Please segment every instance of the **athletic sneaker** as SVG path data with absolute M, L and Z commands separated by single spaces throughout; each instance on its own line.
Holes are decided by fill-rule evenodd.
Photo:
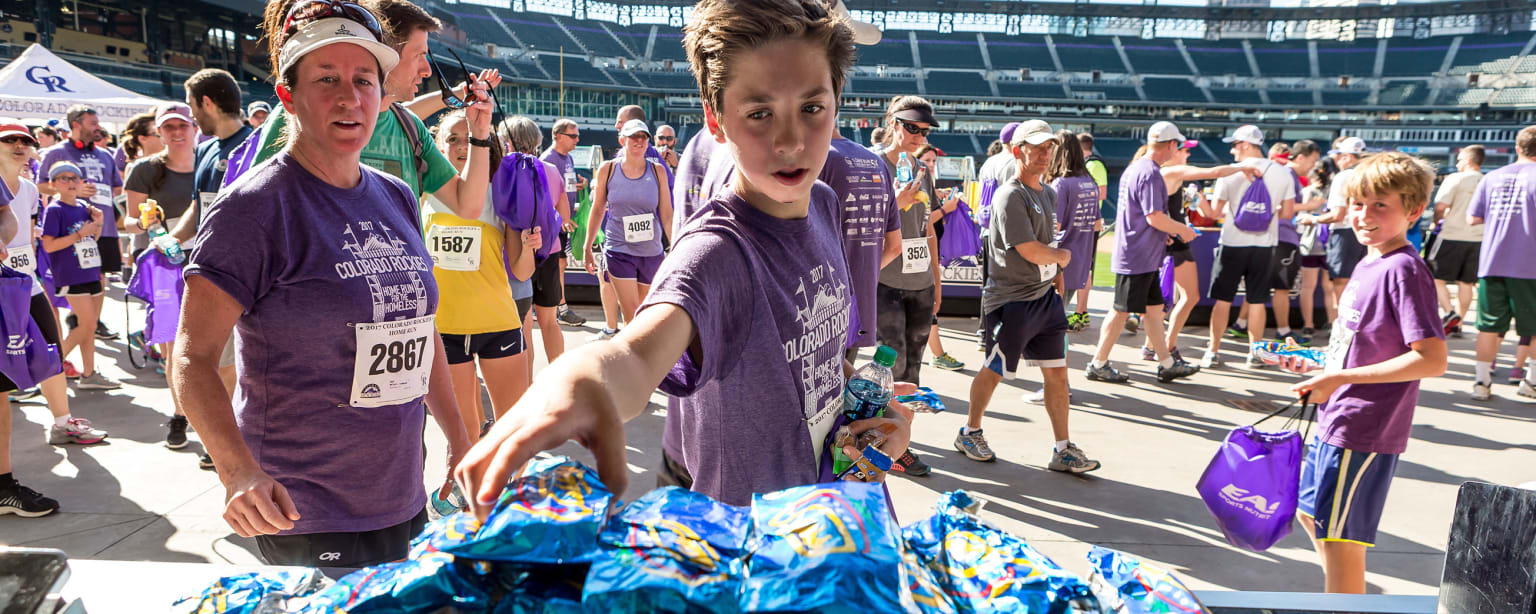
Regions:
M 166 448 L 175 449 L 180 449 L 186 446 L 188 442 L 186 433 L 188 426 L 188 422 L 186 416 L 173 416 L 167 424 L 168 428 L 168 432 L 165 441 Z
M 199 469 L 210 470 L 214 470 L 215 466 L 214 461 L 208 453 L 205 452 L 200 455 L 198 462 Z
M 1527 381 L 1521 381 L 1518 388 L 1517 393 L 1520 397 L 1536 398 L 1536 388 L 1533 388 Z
M 1473 387 L 1472 395 L 1472 399 L 1478 401 L 1485 401 L 1490 400 L 1492 396 L 1491 391 L 1491 383 L 1476 382 Z
M 930 467 L 918 458 L 908 449 L 893 463 L 891 472 L 899 472 L 914 477 L 920 477 L 928 475 L 931 471 Z
M 1509 372 L 1508 381 L 1509 384 L 1516 384 L 1524 381 L 1526 376 L 1526 369 L 1519 367 L 1512 367 Z
M 1257 353 L 1251 352 L 1247 354 L 1246 363 L 1246 367 L 1249 369 L 1263 369 L 1268 366 Z
M 1086 473 L 1100 468 L 1101 462 L 1088 459 L 1085 453 L 1074 443 L 1069 443 L 1065 449 L 1053 452 L 1052 458 L 1048 466 L 1049 470 L 1071 473 Z
M 1148 346 L 1142 346 L 1141 357 L 1143 361 L 1156 361 L 1158 360 L 1154 350 Z
M 1074 332 L 1080 332 L 1090 327 L 1091 319 L 1088 313 L 1078 313 L 1076 312 L 1068 316 L 1069 331 Z
M 12 402 L 18 402 L 37 397 L 42 394 L 40 387 L 35 386 L 27 389 L 10 392 L 8 396 Z
M 562 309 L 558 313 L 557 318 L 560 322 L 570 326 L 583 326 L 588 320 L 567 307 L 562 305 Z
M 108 329 L 104 323 L 100 321 L 98 321 L 95 334 L 96 338 L 102 340 L 117 340 L 117 333 Z
M 964 368 L 964 363 L 955 359 L 946 352 L 942 355 L 931 360 L 930 364 L 936 368 L 951 371 L 957 371 Z
M 1310 346 L 1312 342 L 1312 337 L 1304 332 L 1293 331 L 1290 334 L 1282 336 L 1277 333 L 1275 339 L 1278 342 L 1294 341 L 1295 345 L 1302 346 Z
M 1045 401 L 1045 391 L 1043 387 L 1039 390 L 1034 392 L 1026 393 L 1022 396 L 1022 400 L 1028 403 L 1039 405 L 1043 405 Z M 1074 394 L 1069 390 L 1069 402 Z
M 13 514 L 23 517 L 32 518 L 44 516 L 54 513 L 60 508 L 58 502 L 20 484 L 13 484 L 12 486 L 0 488 L 0 515 Z
M 1176 346 L 1169 348 L 1170 356 L 1176 361 L 1181 361 L 1183 360 L 1179 350 Z
M 604 328 L 595 336 L 595 340 L 606 340 L 615 336 L 618 331 L 614 329 Z
M 1209 369 L 1218 368 L 1224 366 L 1224 361 L 1220 356 L 1219 352 L 1207 352 L 1204 357 L 1203 357 L 1199 366 L 1203 369 Z
M 1126 332 L 1130 334 L 1135 334 L 1139 329 L 1142 323 L 1140 314 L 1130 314 L 1126 322 L 1125 327 Z
M 1463 317 L 1455 312 L 1451 312 L 1442 317 L 1442 322 L 1444 326 L 1444 331 L 1447 336 L 1451 336 L 1454 331 L 1459 337 L 1460 327 L 1463 321 Z
M 1193 365 L 1181 360 L 1175 360 L 1172 366 L 1167 367 L 1159 366 L 1157 373 L 1157 378 L 1160 382 L 1167 383 L 1177 379 L 1190 377 L 1200 371 L 1200 367 Z
M 81 375 L 77 368 L 70 361 L 66 360 L 63 363 L 63 372 L 67 379 L 74 380 L 79 379 Z
M 995 455 L 990 449 L 981 429 L 974 430 L 967 435 L 962 427 L 954 443 L 955 449 L 962 452 L 972 460 L 983 462 L 995 461 Z
M 1316 330 L 1311 327 L 1306 327 L 1302 329 L 1302 336 L 1309 339 L 1309 341 L 1316 336 Z
M 87 390 L 108 390 L 117 389 L 121 387 L 120 383 L 108 378 L 98 371 L 79 378 L 76 385 L 78 389 Z
M 76 444 L 86 445 L 97 443 L 108 437 L 108 432 L 93 428 L 89 420 L 72 416 L 63 427 L 56 424 L 50 426 L 47 442 L 51 445 Z
M 1130 378 L 1128 374 L 1123 373 L 1114 368 L 1111 363 L 1106 362 L 1103 366 L 1096 367 L 1090 362 L 1086 370 L 1086 375 L 1089 380 L 1113 383 L 1124 383 L 1128 382 Z
M 1231 337 L 1240 339 L 1248 336 L 1248 332 L 1245 327 L 1234 326 L 1227 327 L 1226 334 Z

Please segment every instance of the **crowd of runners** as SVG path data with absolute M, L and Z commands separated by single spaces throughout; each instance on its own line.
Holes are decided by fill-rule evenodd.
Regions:
M 582 176 L 571 155 L 582 139 L 578 121 L 502 117 L 492 98 L 501 76 L 487 69 L 445 95 L 415 93 L 436 70 L 427 45 L 439 22 L 408 0 L 273 0 L 263 16 L 278 101 L 249 103 L 231 74 L 205 69 L 185 81 L 186 100 L 136 117 L 110 135 L 87 105 L 38 127 L 0 119 L 0 237 L 6 244 L 5 274 L 27 275 L 30 294 L 0 306 L 27 312 L 43 343 L 56 345 L 61 369 L 22 386 L 0 379 L 13 401 L 42 395 L 55 419 L 45 435 L 51 445 L 99 443 L 108 431 L 70 412 L 71 395 L 120 387 L 98 370 L 97 344 L 137 344 L 164 373 L 174 401 L 164 445 L 181 449 L 194 427 L 228 495 L 224 519 L 274 564 L 361 566 L 397 559 L 426 521 L 429 495 L 484 513 L 508 478 L 535 453 L 574 439 L 591 449 L 610 488 L 625 487 L 623 422 L 637 415 L 657 388 L 669 396 L 659 479 L 742 506 L 756 493 L 829 479 L 828 446 L 840 428 L 881 433 L 895 472 L 920 478 L 931 468 L 907 447 L 915 416 L 898 402 L 881 417 L 846 423 L 843 387 L 860 347 L 890 346 L 897 393 L 914 391 L 924 367 L 963 370 L 937 336 L 944 233 L 973 233 L 984 277 L 978 328 L 984 357 L 969 390 L 969 415 L 953 446 L 974 462 L 996 459 L 982 428 L 999 383 L 1025 363 L 1038 367 L 1054 441 L 1048 468 L 1077 474 L 1101 468 L 1069 432 L 1072 379 L 1127 383 L 1137 370 L 1108 360 L 1125 333 L 1146 334 L 1140 357 L 1163 384 L 1225 365 L 1267 368 L 1256 353 L 1222 358 L 1223 337 L 1327 347 L 1325 372 L 1296 385 L 1326 406 L 1303 480 L 1304 521 L 1315 522 L 1331 590 L 1363 589 L 1364 545 L 1371 542 L 1422 379 L 1444 371 L 1446 335 L 1458 337 L 1477 296 L 1477 400 L 1491 398 L 1495 355 L 1513 320 L 1521 350 L 1506 380 L 1536 398 L 1536 370 L 1523 365 L 1536 324 L 1536 271 L 1514 256 L 1535 247 L 1536 126 L 1519 132 L 1517 162 L 1484 176 L 1482 146 L 1465 147 L 1436 192 L 1428 165 L 1399 153 L 1374 153 L 1360 138 L 1270 144 L 1259 126 L 1237 126 L 1227 138 L 1234 163 L 1206 169 L 1188 164 L 1193 141 L 1170 121 L 1147 126 L 1145 144 L 1119 177 L 1112 222 L 1101 216 L 1111 183 L 1091 137 L 1033 119 L 1004 126 L 979 169 L 979 202 L 936 185 L 935 108 L 920 96 L 894 97 L 871 144 L 837 134 L 838 97 L 858 46 L 878 42 L 879 31 L 815 0 L 699 3 L 683 40 L 703 98 L 705 127 L 686 142 L 632 105 L 615 116 L 617 155 Z M 106 293 L 142 278 L 177 295 L 181 316 L 173 331 L 108 330 L 101 317 Z M 1083 373 L 1068 372 L 1070 334 L 1091 329 L 1087 295 L 1105 231 L 1115 294 Z M 561 327 L 586 324 L 564 301 L 569 261 L 598 277 L 605 319 L 594 342 L 567 349 Z M 0 514 L 48 515 L 60 504 L 17 481 L 10 466 L 10 401 L 0 416 Z M 450 482 L 424 494 L 422 429 L 429 414 L 447 438 Z M 1186 360 L 1180 333 L 1200 300 L 1212 300 L 1205 351 Z M 1220 223 L 1207 286 L 1198 283 L 1198 237 Z M 47 357 L 10 338 L 6 375 Z M 549 366 L 535 374 L 534 322 Z

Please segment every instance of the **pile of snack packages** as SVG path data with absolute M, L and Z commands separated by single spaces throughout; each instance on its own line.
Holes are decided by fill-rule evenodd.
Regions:
M 408 560 L 361 569 L 332 583 L 317 571 L 247 574 L 227 577 L 176 605 L 179 612 L 258 614 L 298 613 L 453 612 L 489 614 L 811 612 L 847 613 L 904 612 L 923 614 L 1208 612 L 1177 578 L 1126 553 L 1095 547 L 1089 555 L 1089 580 L 1065 570 L 1018 538 L 993 527 L 978 518 L 980 504 L 963 490 L 941 495 L 932 516 L 903 528 L 896 526 L 881 484 L 846 482 L 799 487 L 755 496 L 750 508 L 729 506 L 688 490 L 663 487 L 623 506 L 586 466 L 563 457 L 535 461 L 523 476 L 512 482 L 484 523 L 465 512 L 435 520 L 413 541 Z

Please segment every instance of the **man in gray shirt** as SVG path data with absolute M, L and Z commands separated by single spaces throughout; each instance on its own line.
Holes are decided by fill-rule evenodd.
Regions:
M 982 290 L 983 338 L 987 356 L 971 386 L 968 422 L 956 438 L 955 447 L 975 461 L 989 461 L 995 458 L 981 432 L 981 420 L 996 388 L 1004 377 L 1013 377 L 1021 357 L 1041 369 L 1045 387 L 1045 404 L 1056 442 L 1049 469 L 1080 474 L 1100 467 L 1069 439 L 1068 426 L 1069 396 L 1065 336 L 1069 328 L 1062 299 L 1051 284 L 1061 267 L 1071 260 L 1071 251 L 1055 247 L 1055 191 L 1041 181 L 1057 144 L 1051 127 L 1045 121 L 1031 120 L 1017 127 L 1008 148 L 1018 161 L 1017 174 L 999 186 L 992 200 L 992 213 L 984 249 L 990 270 Z

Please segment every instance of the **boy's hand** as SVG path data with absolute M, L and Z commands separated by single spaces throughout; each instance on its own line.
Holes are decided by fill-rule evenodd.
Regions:
M 1327 401 L 1336 390 L 1347 382 L 1337 373 L 1324 373 L 1291 386 L 1291 391 L 1300 394 L 1309 394 L 1311 402 L 1321 404 Z
M 1305 374 L 1320 368 L 1313 361 L 1297 356 L 1281 356 L 1279 365 L 1282 369 L 1294 373 L 1301 374 Z
M 888 412 L 885 417 L 865 419 L 850 423 L 847 427 L 856 437 L 868 431 L 877 429 L 886 435 L 885 442 L 876 447 L 892 459 L 900 457 L 907 449 L 910 443 L 910 422 L 898 412 L 894 413 Z M 862 457 L 861 451 L 846 446 L 843 451 L 851 459 L 856 460 Z M 883 481 L 885 475 L 881 475 L 879 479 L 873 481 Z

